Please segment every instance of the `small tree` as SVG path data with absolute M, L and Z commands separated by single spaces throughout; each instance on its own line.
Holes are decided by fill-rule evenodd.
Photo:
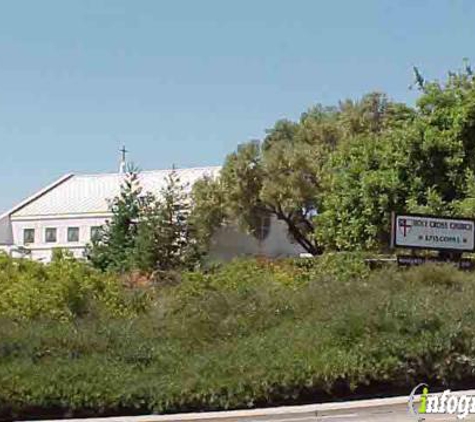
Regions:
M 193 227 L 189 220 L 190 210 L 190 199 L 187 193 L 187 185 L 182 184 L 176 172 L 172 171 L 168 177 L 166 185 L 161 191 L 158 199 L 151 197 L 146 202 L 138 228 L 133 256 L 134 266 L 139 269 L 146 272 L 159 271 L 168 271 L 181 268 L 189 268 L 194 266 L 201 256 Z
M 120 193 L 111 203 L 112 218 L 101 229 L 87 249 L 87 256 L 93 265 L 103 270 L 112 270 L 122 272 L 137 269 L 145 272 L 162 271 L 168 271 L 173 269 L 193 267 L 201 257 L 202 252 L 193 227 L 189 220 L 190 210 L 190 199 L 187 193 L 187 186 L 182 184 L 176 172 L 172 171 L 169 175 L 158 199 L 149 193 L 143 194 L 138 179 L 138 172 L 136 168 L 130 167 L 125 175 L 120 189 Z
M 132 165 L 127 168 L 122 181 L 119 195 L 112 200 L 110 207 L 112 214 L 112 218 L 101 228 L 99 232 L 92 240 L 86 251 L 86 256 L 94 266 L 103 270 L 128 271 L 131 267 L 132 263 L 130 259 L 131 253 L 135 247 L 135 242 L 137 231 L 137 223 L 139 220 L 141 212 L 140 196 L 142 191 L 138 179 L 138 169 Z

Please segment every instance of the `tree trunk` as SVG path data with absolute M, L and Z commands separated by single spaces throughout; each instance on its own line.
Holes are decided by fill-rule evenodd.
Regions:
M 284 215 L 283 213 L 280 213 L 276 216 L 287 224 L 289 231 L 299 245 L 301 245 L 306 251 L 314 256 L 319 255 L 323 253 L 323 249 L 309 239 L 294 223 L 289 217 Z

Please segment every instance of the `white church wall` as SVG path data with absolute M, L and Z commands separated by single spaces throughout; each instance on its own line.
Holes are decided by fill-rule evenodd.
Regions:
M 297 256 L 305 251 L 301 246 L 290 241 L 285 223 L 273 218 L 268 236 L 262 241 L 257 240 L 254 236 L 242 232 L 232 227 L 226 227 L 219 230 L 213 237 L 210 253 L 210 258 L 218 260 L 229 260 L 238 256 L 263 256 L 273 258 L 291 256 Z
M 106 217 L 86 217 L 68 218 L 45 218 L 41 219 L 33 218 L 12 219 L 12 224 L 13 238 L 15 245 L 22 246 L 31 251 L 31 258 L 37 260 L 48 262 L 51 258 L 53 248 L 62 248 L 70 250 L 75 256 L 79 258 L 83 256 L 84 247 L 91 241 L 91 228 L 103 225 L 106 221 Z M 79 240 L 76 242 L 68 242 L 67 234 L 69 227 L 75 227 L 79 228 Z M 56 242 L 46 242 L 45 233 L 47 228 L 56 228 L 56 233 L 57 237 Z M 35 238 L 33 243 L 24 244 L 24 229 L 34 229 Z
M 10 221 L 10 217 L 11 216 L 7 215 L 0 219 L 0 245 L 12 245 L 13 243 L 13 236 L 12 229 Z
M 49 263 L 54 248 L 66 248 L 79 258 L 83 257 L 85 246 L 91 241 L 91 228 L 103 225 L 108 218 L 104 217 L 79 216 L 75 218 L 24 218 L 12 218 L 13 240 L 14 244 L 29 250 L 31 259 Z M 301 246 L 290 241 L 285 223 L 274 218 L 271 221 L 270 230 L 266 238 L 260 242 L 253 236 L 232 227 L 221 228 L 213 237 L 210 253 L 210 259 L 215 260 L 227 261 L 239 256 L 263 256 L 273 258 L 298 255 L 305 252 Z M 69 227 L 79 227 L 79 242 L 68 242 L 67 233 Z M 57 242 L 46 242 L 45 235 L 46 228 L 56 228 Z M 24 229 L 35 229 L 35 238 L 33 243 L 24 244 Z

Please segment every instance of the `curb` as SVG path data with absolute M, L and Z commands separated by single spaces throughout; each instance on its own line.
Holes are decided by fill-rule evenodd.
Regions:
M 357 409 L 404 405 L 408 405 L 408 396 L 397 396 L 399 397 L 350 401 L 294 406 L 288 406 L 242 410 L 190 413 L 163 415 L 153 415 L 87 418 L 44 420 L 40 422 L 150 422 L 182 422 L 205 421 L 235 421 L 242 418 L 271 416 L 280 415 L 296 415 L 315 414 L 321 412 L 341 410 L 357 410 Z M 475 390 L 469 390 L 465 391 L 452 391 L 456 395 L 468 395 L 475 396 Z M 420 397 L 416 395 L 416 400 Z

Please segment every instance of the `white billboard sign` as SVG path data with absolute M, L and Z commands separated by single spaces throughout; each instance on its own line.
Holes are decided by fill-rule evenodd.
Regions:
M 445 218 L 419 215 L 395 215 L 393 221 L 393 230 L 392 237 L 394 246 L 401 247 L 443 250 L 460 251 L 474 251 L 475 247 L 475 221 L 468 219 Z

